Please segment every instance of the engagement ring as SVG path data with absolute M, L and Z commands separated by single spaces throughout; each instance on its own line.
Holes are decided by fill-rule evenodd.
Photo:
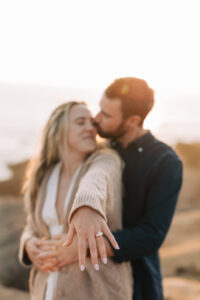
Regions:
M 100 237 L 104 235 L 103 234 L 102 232 L 98 232 L 96 235 L 96 237 Z

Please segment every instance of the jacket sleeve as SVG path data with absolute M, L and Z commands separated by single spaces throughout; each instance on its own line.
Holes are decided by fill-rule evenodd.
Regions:
M 110 149 L 99 150 L 95 156 L 86 172 L 83 176 L 80 182 L 77 193 L 76 193 L 72 208 L 69 214 L 68 221 L 70 223 L 73 213 L 79 208 L 83 206 L 87 206 L 92 208 L 100 213 L 107 223 L 106 212 L 107 202 L 109 198 L 109 190 L 112 189 L 112 185 L 113 185 L 116 177 L 117 179 L 122 172 L 122 162 L 117 153 Z
M 19 260 L 22 265 L 26 267 L 30 267 L 32 264 L 25 250 L 25 244 L 30 238 L 34 237 L 38 236 L 37 235 L 34 229 L 34 226 L 32 214 L 31 215 L 30 209 L 26 209 L 28 210 L 27 213 L 26 225 L 23 231 L 20 239 L 19 252 Z
M 180 188 L 182 181 L 182 162 L 176 157 L 168 156 L 162 161 L 156 175 L 154 173 L 154 180 L 149 188 L 147 197 L 145 210 L 146 212 L 136 227 L 121 230 L 113 233 L 119 245 L 120 250 L 113 249 L 114 255 L 114 260 L 119 263 L 131 260 L 153 253 L 159 249 L 164 240 L 170 225 L 175 209 Z

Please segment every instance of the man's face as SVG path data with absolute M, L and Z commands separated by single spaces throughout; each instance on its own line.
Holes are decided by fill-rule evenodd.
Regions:
M 124 120 L 122 115 L 121 102 L 119 99 L 110 99 L 105 95 L 104 94 L 100 102 L 100 112 L 98 113 L 94 119 L 95 125 L 96 125 L 98 134 L 102 137 L 107 138 L 117 139 L 123 136 L 125 132 L 124 125 Z

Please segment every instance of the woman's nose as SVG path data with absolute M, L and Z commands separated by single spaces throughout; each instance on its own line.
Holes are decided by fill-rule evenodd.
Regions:
M 90 121 L 88 123 L 87 121 L 86 128 L 88 131 L 94 131 L 95 129 L 95 128 L 94 124 Z

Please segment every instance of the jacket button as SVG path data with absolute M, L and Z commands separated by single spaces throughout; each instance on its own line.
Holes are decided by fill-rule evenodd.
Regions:
M 143 148 L 141 147 L 139 147 L 138 150 L 138 152 L 143 152 Z

